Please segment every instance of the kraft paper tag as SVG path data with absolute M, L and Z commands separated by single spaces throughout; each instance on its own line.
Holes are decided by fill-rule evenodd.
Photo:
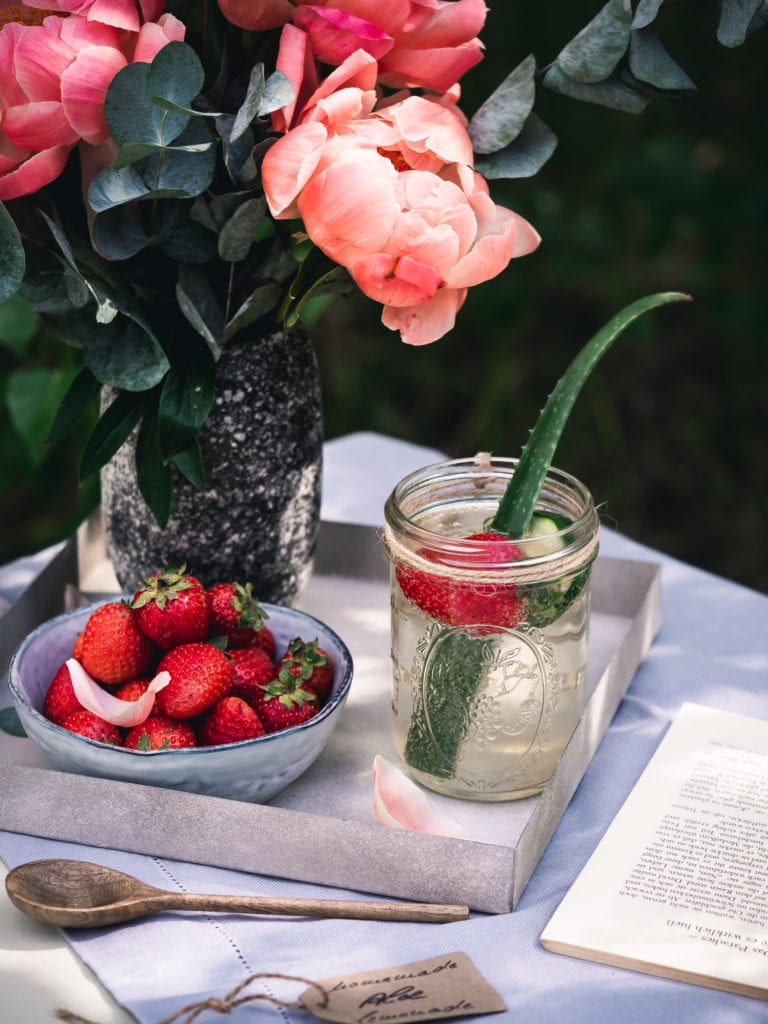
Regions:
M 300 1001 L 314 1016 L 341 1024 L 388 1024 L 500 1012 L 506 1009 L 506 1005 L 498 993 L 483 977 L 469 958 L 462 952 L 454 952 L 437 957 L 395 967 L 384 968 L 326 979 L 318 983 L 328 995 L 327 1004 L 319 990 L 311 987 L 301 994 Z

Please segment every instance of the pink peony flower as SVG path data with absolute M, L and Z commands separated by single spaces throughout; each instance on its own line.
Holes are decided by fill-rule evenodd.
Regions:
M 261 169 L 269 208 L 277 219 L 301 216 L 310 239 L 333 260 L 346 267 L 362 292 L 384 305 L 382 322 L 399 333 L 406 343 L 419 345 L 435 341 L 450 329 L 470 287 L 496 276 L 512 258 L 534 251 L 541 239 L 523 217 L 491 201 L 485 181 L 472 167 L 472 149 L 463 116 L 452 103 L 412 95 L 372 113 L 364 68 L 357 69 L 364 79 L 329 95 L 313 97 L 302 112 L 299 124 L 270 147 Z M 350 64 L 346 61 L 336 72 L 349 82 Z
M 219 6 L 225 18 L 240 28 L 257 31 L 273 29 L 281 26 L 290 21 L 293 11 L 293 4 L 288 0 L 219 0 Z
M 157 20 L 163 10 L 164 0 L 24 0 L 26 6 L 45 10 L 49 13 L 74 14 L 120 29 L 137 33 L 143 23 Z
M 33 193 L 55 179 L 64 169 L 71 147 L 81 140 L 95 146 L 104 142 L 109 135 L 103 112 L 104 98 L 114 75 L 133 59 L 150 60 L 169 40 L 183 38 L 183 25 L 170 15 L 163 15 L 157 23 L 145 23 L 137 35 L 74 13 L 67 17 L 48 16 L 38 25 L 7 23 L 0 31 L 0 201 Z
M 487 11 L 484 0 L 329 0 L 325 2 L 297 0 L 299 5 L 293 15 L 293 23 L 308 33 L 314 53 L 321 62 L 337 65 L 357 49 L 363 49 L 379 62 L 379 81 L 393 87 L 422 87 L 441 93 L 447 91 L 459 78 L 482 58 L 482 46 L 477 36 L 484 23 Z

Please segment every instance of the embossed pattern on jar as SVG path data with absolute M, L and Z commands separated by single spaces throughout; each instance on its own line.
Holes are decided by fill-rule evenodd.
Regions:
M 588 642 L 590 567 L 596 553 L 598 521 L 589 493 L 574 479 L 553 469 L 542 492 L 539 511 L 563 524 L 557 535 L 514 540 L 514 560 L 478 565 L 480 542 L 463 539 L 482 533 L 514 468 L 514 460 L 495 460 L 491 468 L 467 459 L 421 470 L 400 483 L 386 505 L 386 541 L 392 561 L 392 635 L 394 740 L 407 772 L 417 781 L 443 794 L 477 800 L 510 800 L 542 791 L 583 712 Z M 458 622 L 463 608 L 469 609 L 470 623 Z

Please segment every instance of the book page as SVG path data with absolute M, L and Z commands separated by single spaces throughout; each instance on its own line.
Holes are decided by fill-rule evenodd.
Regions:
M 617 816 L 541 936 L 542 945 L 553 951 L 768 999 L 768 722 L 686 703 Z

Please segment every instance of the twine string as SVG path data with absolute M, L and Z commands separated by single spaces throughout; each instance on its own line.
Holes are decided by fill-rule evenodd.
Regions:
M 424 573 L 453 581 L 477 584 L 527 584 L 550 581 L 554 576 L 559 577 L 574 574 L 591 563 L 598 553 L 599 536 L 597 531 L 583 545 L 567 554 L 554 553 L 553 558 L 544 558 L 534 564 L 511 563 L 491 568 L 463 568 L 443 562 L 433 561 L 404 544 L 398 539 L 389 524 L 385 524 L 383 531 L 383 541 L 390 559 L 396 564 L 403 564 Z
M 222 998 L 212 997 L 182 1007 L 156 1024 L 192 1024 L 206 1009 L 221 1014 L 229 1014 L 243 1004 L 262 1000 L 284 1008 L 295 1009 L 303 1009 L 305 1004 L 295 1001 L 287 1001 L 265 993 L 240 994 L 253 982 L 260 979 L 276 979 L 301 983 L 314 988 L 320 993 L 321 999 L 319 1006 L 324 1008 L 328 1003 L 328 993 L 319 983 L 302 977 L 275 973 L 255 973 L 246 978 Z M 95 1024 L 97 1023 L 66 1009 L 59 1008 L 55 1012 L 56 1018 L 71 1024 Z

